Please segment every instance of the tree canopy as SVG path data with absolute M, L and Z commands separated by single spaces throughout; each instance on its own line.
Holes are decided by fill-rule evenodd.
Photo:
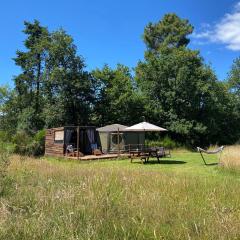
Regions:
M 86 124 L 89 119 L 93 97 L 92 81 L 91 76 L 88 72 L 84 70 L 85 66 L 83 58 L 77 54 L 77 49 L 71 36 L 61 29 L 50 33 L 47 28 L 41 26 L 39 22 L 35 20 L 33 23 L 27 22 L 24 23 L 25 27 L 24 32 L 27 37 L 24 43 L 26 51 L 16 51 L 15 64 L 21 67 L 22 71 L 19 75 L 14 78 L 16 95 L 17 123 L 17 129 L 28 131 L 35 131 L 45 127 L 50 127 L 69 124 Z
M 162 20 L 155 24 L 149 24 L 145 29 L 144 34 L 144 38 L 147 48 L 145 55 L 145 61 L 139 62 L 136 68 L 136 79 L 142 92 L 149 98 L 148 104 L 154 109 L 152 118 L 155 123 L 162 125 L 169 129 L 174 137 L 180 141 L 185 142 L 191 145 L 208 143 L 213 141 L 226 143 L 233 140 L 232 138 L 227 140 L 219 129 L 227 128 L 232 119 L 231 110 L 227 111 L 226 106 L 231 104 L 228 94 L 223 84 L 219 82 L 210 67 L 205 64 L 198 51 L 187 48 L 189 41 L 188 35 L 194 30 L 187 20 L 181 19 L 174 14 L 166 14 Z
M 193 27 L 189 22 L 188 20 L 179 18 L 176 14 L 166 14 L 163 18 L 163 19 L 156 23 L 150 23 L 145 27 L 144 34 L 143 38 L 149 52 L 150 51 L 154 52 L 158 52 L 163 48 L 178 48 L 182 46 L 186 47 L 190 41 L 189 37 L 187 36 L 193 32 Z
M 120 63 L 113 69 L 107 64 L 90 72 L 86 70 L 86 64 L 84 58 L 78 54 L 77 48 L 72 37 L 62 29 L 50 32 L 47 27 L 42 26 L 39 21 L 29 22 L 24 22 L 24 33 L 26 37 L 23 51 L 17 51 L 14 60 L 16 65 L 20 67 L 21 73 L 14 77 L 14 89 L 0 87 L 0 126 L 11 135 L 20 131 L 24 131 L 31 135 L 44 128 L 55 127 L 66 125 L 94 125 L 101 126 L 106 124 L 119 123 L 130 125 L 142 121 L 144 117 L 149 121 L 168 129 L 171 137 L 176 141 L 192 146 L 200 145 L 233 143 L 239 140 L 240 134 L 240 61 L 238 57 L 234 62 L 227 81 L 223 82 L 219 81 L 211 67 L 205 63 L 198 50 L 188 48 L 190 41 L 189 35 L 193 32 L 193 27 L 187 19 L 182 19 L 175 14 L 166 14 L 162 19 L 155 23 L 149 23 L 144 30 L 143 39 L 146 45 L 144 59 L 138 62 L 134 70 Z
M 112 69 L 106 65 L 101 69 L 97 69 L 92 72 L 94 78 L 95 86 L 95 104 L 94 108 L 95 112 L 94 118 L 95 118 L 98 125 L 110 124 L 115 122 L 124 124 L 128 124 L 135 123 L 140 120 L 144 114 L 144 99 L 137 90 L 135 86 L 134 81 L 129 68 L 123 65 L 119 64 L 116 69 Z

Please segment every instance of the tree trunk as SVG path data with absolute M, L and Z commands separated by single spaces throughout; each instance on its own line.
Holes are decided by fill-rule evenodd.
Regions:
M 37 114 L 39 111 L 39 102 L 40 90 L 40 86 L 41 70 L 41 58 L 40 54 L 37 54 L 38 63 L 37 70 L 36 88 L 36 106 L 35 110 Z

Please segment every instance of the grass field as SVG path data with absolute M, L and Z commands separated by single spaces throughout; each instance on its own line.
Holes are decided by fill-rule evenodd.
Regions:
M 69 161 L 51 158 L 41 159 L 21 158 L 17 156 L 12 157 L 5 189 L 1 195 L 0 216 L 0 239 L 151 239 L 240 239 L 240 172 L 236 170 L 226 170 L 214 164 L 218 161 L 215 155 L 207 156 L 208 166 L 204 165 L 198 153 L 193 153 L 185 151 L 175 151 L 172 158 L 162 160 L 161 164 L 154 162 L 143 164 L 136 160 L 132 165 L 129 160 L 121 160 L 86 162 Z

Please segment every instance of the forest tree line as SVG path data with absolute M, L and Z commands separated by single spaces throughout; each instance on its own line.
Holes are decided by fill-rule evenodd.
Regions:
M 89 125 L 102 126 L 108 124 L 119 123 L 129 125 L 137 123 L 145 119 L 152 123 L 168 129 L 169 136 L 177 142 L 191 146 L 215 144 L 233 144 L 240 140 L 240 59 L 235 60 L 225 81 L 219 81 L 211 66 L 206 64 L 199 51 L 189 48 L 190 36 L 194 29 L 188 20 L 179 18 L 176 14 L 167 14 L 158 22 L 149 24 L 144 28 L 143 39 L 146 46 L 143 59 L 137 63 L 133 73 L 129 67 L 119 63 L 115 69 L 106 65 L 90 72 L 86 70 L 86 63 L 83 57 L 77 53 L 77 48 L 72 37 L 62 29 L 51 32 L 37 21 L 31 22 L 24 22 L 24 33 L 26 37 L 24 43 L 25 50 L 16 52 L 14 60 L 16 65 L 20 67 L 21 73 L 14 77 L 14 88 L 0 87 L 0 118 L 1 136 L 10 139 L 16 139 L 16 134 L 24 134 L 28 136 L 33 136 L 41 129 L 69 125 Z

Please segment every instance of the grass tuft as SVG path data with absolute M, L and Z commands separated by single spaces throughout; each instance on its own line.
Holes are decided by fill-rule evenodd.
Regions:
M 240 146 L 238 145 L 234 145 L 236 146 L 229 146 L 224 149 L 221 159 L 221 164 L 226 168 L 232 170 L 240 170 Z

